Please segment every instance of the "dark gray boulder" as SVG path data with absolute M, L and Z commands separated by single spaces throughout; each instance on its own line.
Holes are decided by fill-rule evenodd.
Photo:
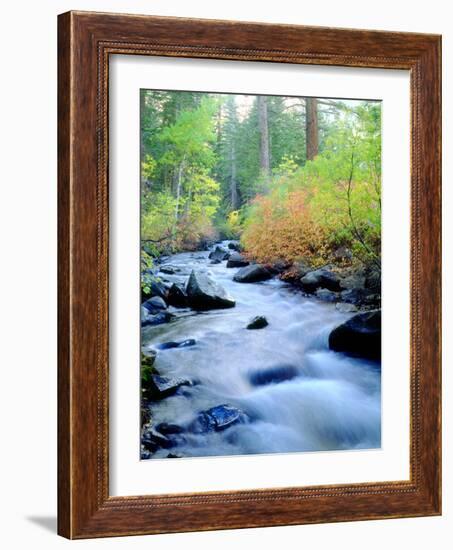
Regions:
M 249 379 L 251 384 L 258 386 L 280 383 L 294 378 L 299 375 L 298 369 L 292 365 L 278 365 L 262 370 L 256 371 L 250 374 Z
M 246 283 L 252 283 L 267 280 L 273 277 L 273 275 L 265 266 L 258 264 L 253 264 L 242 268 L 234 275 L 233 280 L 237 282 Z
M 329 346 L 332 350 L 366 358 L 376 360 L 381 360 L 381 310 L 357 314 L 347 321 L 333 330 L 329 336 Z
M 189 431 L 196 433 L 207 433 L 213 431 L 222 431 L 234 424 L 248 421 L 248 417 L 244 411 L 228 404 L 223 404 L 199 413 L 195 420 L 189 425 Z
M 229 308 L 235 306 L 235 301 L 232 297 L 228 295 L 226 291 L 207 274 L 203 272 L 192 271 L 186 287 L 186 291 L 190 307 L 196 310 L 204 310 Z
M 228 259 L 230 252 L 222 247 L 220 246 L 216 246 L 214 250 L 210 252 L 208 258 L 212 260 L 218 260 L 222 261 Z
M 250 330 L 251 329 L 260 329 L 265 328 L 269 324 L 265 316 L 256 316 L 249 322 L 246 328 Z
M 229 268 L 243 267 L 248 266 L 250 262 L 243 257 L 239 252 L 232 252 L 230 255 L 226 264 L 226 267 Z
M 340 277 L 334 272 L 326 268 L 321 268 L 307 273 L 300 280 L 302 287 L 306 292 L 312 293 L 321 287 L 332 291 L 340 291 Z
M 168 292 L 167 301 L 169 305 L 179 308 L 183 308 L 188 307 L 188 300 L 187 295 L 184 288 L 178 284 L 174 283 L 170 288 Z

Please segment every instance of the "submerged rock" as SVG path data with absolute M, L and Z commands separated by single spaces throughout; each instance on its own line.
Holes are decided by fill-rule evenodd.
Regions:
M 200 272 L 192 271 L 187 284 L 186 290 L 190 307 L 196 310 L 220 309 L 234 307 L 235 301 L 227 292 L 206 273 Z
M 227 268 L 232 268 L 248 266 L 250 262 L 243 257 L 239 252 L 233 252 L 229 257 L 227 262 L 226 265 Z
M 215 259 L 211 260 L 210 264 L 215 265 L 220 264 L 221 262 L 221 260 L 219 259 Z
M 381 360 L 381 310 L 357 314 L 347 321 L 333 330 L 329 337 L 329 346 L 332 350 L 370 359 L 377 360 Z
M 326 268 L 322 268 L 311 272 L 310 272 L 303 276 L 300 281 L 304 290 L 307 292 L 312 293 L 321 288 L 327 289 L 333 291 L 340 291 L 340 277 L 335 273 Z
M 245 412 L 237 408 L 227 404 L 223 404 L 201 412 L 193 422 L 189 425 L 189 430 L 195 433 L 206 433 L 212 431 L 221 431 L 236 423 L 248 421 L 248 417 Z
M 249 379 L 254 386 L 259 386 L 278 383 L 293 379 L 299 375 L 297 367 L 290 365 L 278 365 L 264 370 L 256 371 L 250 374 Z
M 172 341 L 171 341 L 160 344 L 159 344 L 155 347 L 160 350 L 164 350 L 176 348 L 182 348 L 194 346 L 196 344 L 196 340 L 194 339 L 188 339 L 186 340 L 178 342 Z
M 249 329 L 260 329 L 265 328 L 269 324 L 265 316 L 255 316 L 249 323 L 246 328 Z
M 237 282 L 246 283 L 260 282 L 261 281 L 267 280 L 273 277 L 273 274 L 264 266 L 260 264 L 253 264 L 242 268 L 234 275 L 233 280 Z
M 212 260 L 217 260 L 222 261 L 228 259 L 230 252 L 220 246 L 216 246 L 214 250 L 210 252 L 208 258 Z

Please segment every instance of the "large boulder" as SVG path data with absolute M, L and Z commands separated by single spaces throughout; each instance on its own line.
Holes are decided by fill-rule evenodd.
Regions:
M 183 308 L 188 307 L 188 300 L 187 295 L 184 289 L 179 284 L 173 283 L 168 292 L 167 300 L 168 304 L 178 308 Z
M 237 282 L 246 283 L 251 283 L 263 281 L 272 278 L 273 274 L 264 266 L 259 264 L 253 264 L 242 268 L 234 275 L 233 280 Z
M 207 274 L 203 272 L 192 271 L 186 287 L 186 291 L 190 307 L 196 310 L 205 310 L 230 308 L 235 306 L 235 300 L 217 283 Z
M 232 268 L 243 267 L 248 266 L 250 262 L 245 259 L 239 252 L 232 252 L 229 257 L 226 266 L 228 268 Z
M 381 310 L 357 314 L 347 321 L 334 329 L 329 336 L 329 346 L 332 350 L 366 358 L 376 360 L 381 360 Z
M 208 258 L 212 260 L 218 260 L 222 261 L 228 259 L 230 252 L 222 247 L 220 246 L 216 246 L 214 250 L 210 252 Z
M 312 293 L 321 287 L 332 291 L 340 291 L 340 277 L 334 272 L 326 268 L 321 268 L 307 273 L 300 280 L 302 287 L 306 292 Z
M 244 411 L 228 404 L 223 404 L 204 411 L 200 412 L 193 422 L 189 426 L 189 430 L 195 433 L 207 433 L 213 431 L 222 431 L 234 424 L 248 421 L 248 417 Z

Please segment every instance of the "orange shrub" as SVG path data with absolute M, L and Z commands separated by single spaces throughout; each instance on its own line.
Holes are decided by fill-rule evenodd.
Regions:
M 276 189 L 269 195 L 256 197 L 250 208 L 250 213 L 241 240 L 248 254 L 259 262 L 266 263 L 274 262 L 279 260 L 296 261 L 303 258 L 310 261 L 315 265 L 323 263 L 328 257 L 327 239 L 324 231 L 319 224 L 314 221 L 307 203 L 305 191 L 301 190 L 291 191 L 281 197 Z

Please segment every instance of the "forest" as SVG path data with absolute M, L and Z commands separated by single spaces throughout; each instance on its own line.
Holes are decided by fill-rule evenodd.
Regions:
M 221 239 L 240 239 L 246 253 L 258 262 L 296 261 L 303 258 L 315 267 L 336 260 L 339 250 L 347 248 L 349 261 L 380 267 L 381 203 L 381 103 L 376 101 L 344 100 L 273 96 L 250 96 L 207 93 L 140 90 L 141 131 L 142 247 L 151 258 L 166 253 L 202 248 L 205 243 Z

